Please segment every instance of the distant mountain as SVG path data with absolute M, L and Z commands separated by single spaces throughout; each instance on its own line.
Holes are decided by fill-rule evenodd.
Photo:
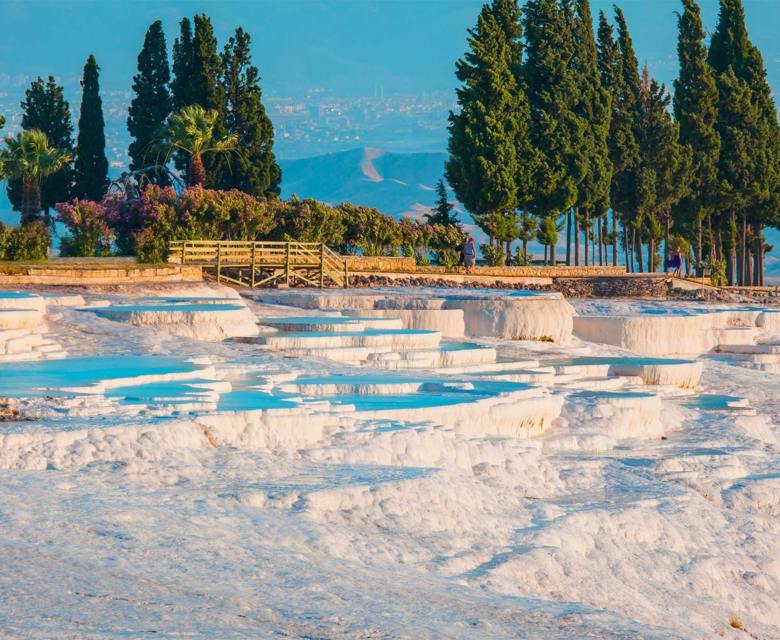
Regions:
M 282 175 L 282 196 L 287 199 L 294 194 L 302 198 L 309 197 L 334 204 L 344 201 L 377 208 L 383 212 L 397 217 L 403 215 L 418 216 L 428 211 L 435 203 L 435 183 L 443 177 L 445 160 L 448 156 L 444 153 L 391 153 L 369 148 L 362 148 L 348 151 L 295 160 L 281 161 Z

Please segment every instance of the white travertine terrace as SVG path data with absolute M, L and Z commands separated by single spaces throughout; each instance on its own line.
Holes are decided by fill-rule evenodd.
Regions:
M 308 309 L 345 310 L 346 315 L 365 316 L 379 312 L 384 317 L 399 317 L 406 328 L 435 330 L 447 337 L 472 337 L 565 342 L 571 337 L 574 310 L 559 292 L 521 292 L 499 293 L 492 291 L 454 291 L 432 289 L 423 294 L 418 292 L 371 290 L 370 294 L 344 290 L 336 290 L 325 293 L 313 291 L 255 292 L 247 294 L 256 300 L 271 304 L 281 304 Z
M 452 637 L 532 637 L 699 638 L 746 634 L 727 625 L 733 610 L 755 637 L 770 638 L 780 623 L 777 469 L 779 437 L 774 423 L 780 351 L 774 312 L 758 309 L 672 310 L 657 302 L 627 303 L 648 313 L 620 314 L 621 301 L 587 302 L 605 345 L 570 339 L 572 307 L 556 295 L 512 295 L 477 291 L 253 292 L 247 296 L 287 305 L 244 304 L 227 289 L 206 302 L 182 287 L 173 297 L 150 299 L 111 293 L 105 309 L 67 310 L 67 300 L 47 295 L 51 335 L 79 354 L 58 362 L 11 363 L 0 358 L 0 410 L 6 411 L 0 441 L 3 560 L 18 587 L 0 602 L 0 617 L 30 606 L 44 610 L 72 636 L 99 625 L 111 639 L 126 633 L 129 624 L 186 634 L 212 617 L 214 600 L 226 614 L 202 633 L 212 637 L 256 635 L 257 621 L 243 611 L 263 612 L 278 635 L 340 635 L 425 636 L 441 622 L 441 612 L 470 623 L 449 627 Z M 618 351 L 614 346 L 646 347 L 656 340 L 718 352 L 705 357 L 665 358 Z M 384 626 L 397 610 L 355 619 L 353 609 L 403 604 L 399 625 Z M 39 333 L 19 328 L 0 330 L 0 343 Z M 244 308 L 236 323 L 221 314 L 224 305 Z M 306 611 L 306 624 L 288 624 L 289 612 Z M 116 625 L 105 619 L 106 606 L 121 614 Z M 555 340 L 556 344 L 516 342 L 531 337 Z M 71 586 L 90 585 L 84 600 Z
M 36 294 L 23 292 L 0 292 L 0 362 L 7 362 L 62 357 L 66 355 L 60 345 L 46 336 L 48 328 L 45 321 L 47 306 L 47 299 Z
M 721 344 L 735 342 L 742 344 L 748 343 L 756 337 L 754 330 L 760 318 L 772 314 L 762 314 L 756 310 L 712 310 L 693 313 L 650 315 L 579 315 L 574 317 L 574 332 L 577 337 L 587 341 L 613 345 L 637 353 L 649 355 L 700 354 L 708 352 Z
M 199 304 L 161 304 L 121 305 L 84 309 L 108 319 L 133 325 L 163 328 L 173 334 L 185 336 L 205 341 L 219 341 L 232 337 L 251 337 L 259 334 L 256 318 L 241 301 L 228 304 L 207 303 Z

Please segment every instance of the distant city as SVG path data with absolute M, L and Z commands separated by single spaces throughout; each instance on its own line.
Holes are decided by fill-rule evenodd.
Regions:
M 296 159 L 368 146 L 395 152 L 440 152 L 446 149 L 448 111 L 455 106 L 454 92 L 423 93 L 419 95 L 385 95 L 382 87 L 376 87 L 373 95 L 350 97 L 340 96 L 326 89 L 314 89 L 301 96 L 264 96 L 264 103 L 275 128 L 275 152 L 279 159 Z M 130 138 L 126 128 L 127 111 L 132 95 L 130 91 L 109 90 L 101 91 L 106 122 L 107 154 L 113 175 L 121 172 L 129 163 L 127 152 Z M 0 78 L 0 113 L 5 114 L 7 121 L 3 134 L 12 134 L 21 128 L 21 102 L 24 92 L 34 78 L 9 78 Z M 65 87 L 75 125 L 78 119 L 80 97 L 78 86 L 65 80 Z

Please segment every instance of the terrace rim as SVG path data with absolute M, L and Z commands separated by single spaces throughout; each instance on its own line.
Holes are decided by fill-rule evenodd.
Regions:
M 349 287 L 349 267 L 346 259 L 322 243 L 270 241 L 227 241 L 187 240 L 183 241 L 172 241 L 169 245 L 169 261 L 178 263 L 184 266 L 200 266 L 204 271 L 213 272 L 218 283 L 224 281 L 241 286 L 254 288 L 266 286 L 299 285 L 323 288 L 329 285 Z

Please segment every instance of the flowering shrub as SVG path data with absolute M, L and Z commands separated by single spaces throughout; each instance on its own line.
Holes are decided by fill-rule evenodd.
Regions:
M 187 189 L 180 195 L 171 187 L 162 188 L 151 184 L 138 198 L 128 200 L 112 199 L 104 201 L 107 222 L 115 232 L 117 249 L 122 253 L 135 254 L 142 261 L 157 262 L 166 260 L 166 247 L 171 240 L 212 239 L 237 240 L 257 240 L 268 236 L 275 226 L 273 212 L 266 201 L 237 190 L 224 191 L 207 189 L 198 186 Z
M 109 195 L 100 203 L 76 200 L 56 205 L 61 219 L 71 232 L 63 242 L 63 252 L 69 255 L 91 255 L 107 252 L 112 240 L 119 254 L 136 255 L 142 262 L 163 262 L 167 257 L 167 248 L 171 240 L 261 240 L 268 239 L 322 242 L 341 253 L 361 253 L 368 256 L 391 256 L 401 254 L 414 256 L 418 264 L 429 264 L 433 254 L 441 265 L 454 266 L 459 260 L 458 250 L 463 238 L 462 232 L 455 226 L 432 225 L 409 219 L 397 221 L 373 208 L 344 203 L 335 207 L 310 199 L 294 198 L 287 200 L 257 198 L 237 190 L 223 191 L 192 187 L 179 194 L 171 187 L 150 185 L 135 198 L 125 199 Z
M 347 227 L 346 239 L 347 247 L 353 252 L 358 251 L 367 256 L 398 256 L 400 247 L 401 237 L 399 225 L 392 217 L 385 215 L 373 208 L 345 203 L 338 206 Z
M 102 204 L 92 201 L 75 199 L 69 203 L 58 203 L 55 208 L 59 214 L 57 219 L 68 228 L 70 234 L 61 239 L 60 251 L 62 256 L 76 256 L 93 257 L 97 255 L 108 255 L 113 238 L 113 234 L 106 220 L 105 208 Z

